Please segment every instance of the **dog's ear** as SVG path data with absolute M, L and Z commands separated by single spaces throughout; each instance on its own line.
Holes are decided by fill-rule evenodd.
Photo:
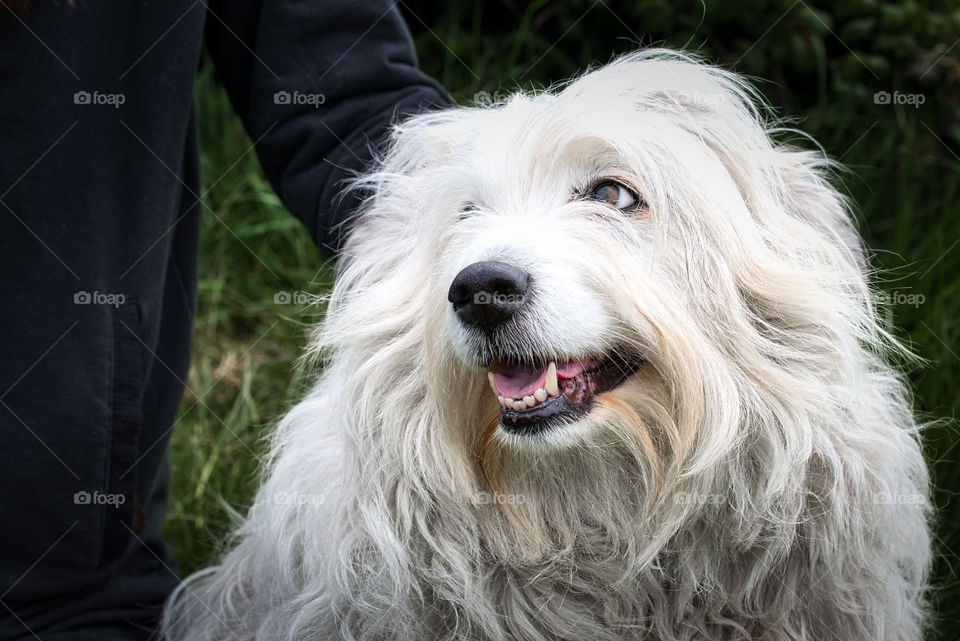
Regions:
M 411 174 L 445 161 L 457 147 L 457 143 L 463 140 L 465 132 L 470 126 L 470 116 L 477 110 L 455 109 L 427 112 L 399 122 L 392 128 L 390 137 L 380 155 L 379 161 L 373 173 Z
M 817 229 L 832 241 L 850 261 L 857 266 L 861 273 L 866 274 L 868 268 L 866 255 L 860 236 L 855 227 L 850 201 L 834 186 L 842 169 L 839 165 L 826 157 L 822 152 L 802 151 L 783 146 L 775 146 L 771 154 L 775 159 L 771 164 L 772 177 L 775 191 L 779 197 L 782 206 L 791 214 Z
M 794 221 L 800 221 L 838 248 L 848 263 L 864 274 L 868 265 L 859 237 L 853 224 L 849 203 L 834 185 L 841 166 L 827 158 L 823 150 L 803 151 L 776 140 L 787 136 L 809 138 L 796 131 L 781 127 L 760 93 L 745 79 L 737 74 L 705 64 L 693 57 L 672 51 L 649 50 L 620 59 L 609 67 L 612 73 L 620 77 L 618 82 L 608 84 L 621 86 L 639 108 L 668 114 L 672 122 L 694 135 L 711 149 L 725 166 L 758 224 L 778 228 L 783 215 Z
M 406 194 L 408 200 L 418 201 L 410 196 L 417 175 L 448 160 L 455 148 L 455 142 L 463 138 L 462 131 L 469 125 L 465 121 L 466 110 L 452 109 L 424 113 L 394 124 L 388 137 L 375 152 L 375 160 L 371 169 L 351 182 L 346 190 L 361 194 L 362 202 L 350 221 L 351 229 L 338 264 L 338 272 L 343 272 L 343 266 L 350 263 L 352 255 L 363 250 L 358 249 L 372 232 L 383 236 L 386 230 L 393 230 L 399 234 L 395 239 L 404 237 L 403 231 L 409 227 L 405 217 L 413 214 L 405 203 L 400 202 Z M 369 224 L 359 224 L 360 219 L 368 221 L 372 218 L 380 219 L 375 233 Z

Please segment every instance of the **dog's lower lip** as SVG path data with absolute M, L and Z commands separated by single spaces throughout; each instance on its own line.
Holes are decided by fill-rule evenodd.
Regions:
M 555 396 L 531 408 L 520 410 L 509 410 L 502 407 L 500 412 L 501 427 L 507 432 L 516 434 L 529 435 L 543 432 L 551 428 L 571 421 L 586 414 L 590 409 L 583 407 L 572 407 L 568 405 L 563 396 Z

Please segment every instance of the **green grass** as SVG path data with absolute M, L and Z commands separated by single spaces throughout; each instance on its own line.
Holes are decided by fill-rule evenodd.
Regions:
M 293 367 L 320 312 L 273 302 L 277 291 L 324 292 L 331 284 L 331 268 L 297 220 L 288 215 L 263 176 L 243 129 L 204 65 L 197 84 L 203 175 L 209 190 L 201 229 L 200 270 L 193 359 L 186 392 L 171 444 L 172 473 L 170 510 L 165 532 L 177 554 L 181 571 L 186 575 L 212 561 L 231 522 L 226 504 L 243 513 L 258 483 L 258 458 L 266 432 L 302 392 L 307 381 Z M 960 328 L 960 243 L 960 163 L 955 142 L 926 110 L 912 111 L 872 105 L 870 82 L 840 95 L 825 83 L 824 58 L 811 61 L 811 98 L 789 113 L 801 117 L 800 125 L 853 170 L 844 186 L 858 204 L 861 229 L 883 274 L 880 285 L 893 293 L 923 295 L 923 304 L 892 304 L 891 318 L 899 334 L 929 363 L 910 372 L 920 412 L 932 422 L 924 438 L 936 488 L 935 503 L 938 510 L 936 579 L 937 626 L 930 639 L 953 641 L 960 637 L 960 528 L 956 492 L 960 485 L 960 450 L 955 422 L 960 388 Z M 484 25 L 498 5 L 452 5 L 431 19 L 432 34 L 416 19 L 410 19 L 424 67 L 461 100 L 471 100 L 477 92 L 547 84 L 583 69 L 588 61 L 606 61 L 612 52 L 634 48 L 637 38 L 606 14 L 611 36 L 598 44 L 574 29 L 558 47 L 541 29 L 556 4 L 542 0 L 519 10 L 509 30 L 488 36 Z M 711 43 L 677 27 L 664 42 L 671 45 Z M 761 86 L 777 105 L 791 104 L 780 82 Z M 722 52 L 721 60 L 737 60 L 737 50 Z
M 265 432 L 301 394 L 305 383 L 292 366 L 305 344 L 308 327 L 318 319 L 296 305 L 275 303 L 277 292 L 324 291 L 331 285 L 331 267 L 296 218 L 287 213 L 265 179 L 240 122 L 233 114 L 221 89 L 214 84 L 209 66 L 200 72 L 197 84 L 202 166 L 208 206 L 202 217 L 198 288 L 192 364 L 171 444 L 171 498 L 165 533 L 176 551 L 181 572 L 185 574 L 205 566 L 230 524 L 225 504 L 244 512 L 258 478 L 258 457 Z

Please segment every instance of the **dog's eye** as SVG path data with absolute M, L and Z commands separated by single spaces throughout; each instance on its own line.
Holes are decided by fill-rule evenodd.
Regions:
M 479 207 L 475 203 L 468 201 L 462 205 L 458 213 L 458 219 L 462 221 L 474 215 L 479 212 Z
M 606 180 L 597 184 L 589 190 L 586 196 L 588 199 L 603 203 L 613 207 L 619 210 L 624 210 L 635 209 L 640 205 L 641 201 L 640 197 L 630 189 L 623 185 L 613 180 Z

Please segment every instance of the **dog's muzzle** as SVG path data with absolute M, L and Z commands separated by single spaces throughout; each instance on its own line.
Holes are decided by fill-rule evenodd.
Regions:
M 509 322 L 521 320 L 521 311 L 529 303 L 532 291 L 530 273 L 502 261 L 483 261 L 468 265 L 457 274 L 449 288 L 448 299 L 460 323 L 482 335 L 493 353 L 487 364 L 489 384 L 501 407 L 501 425 L 505 431 L 520 434 L 532 434 L 573 421 L 589 413 L 597 396 L 613 389 L 639 368 L 644 360 L 637 355 L 615 351 L 605 354 L 569 356 L 545 354 L 521 356 L 522 349 L 503 343 L 504 335 L 523 336 L 522 328 L 514 327 Z

